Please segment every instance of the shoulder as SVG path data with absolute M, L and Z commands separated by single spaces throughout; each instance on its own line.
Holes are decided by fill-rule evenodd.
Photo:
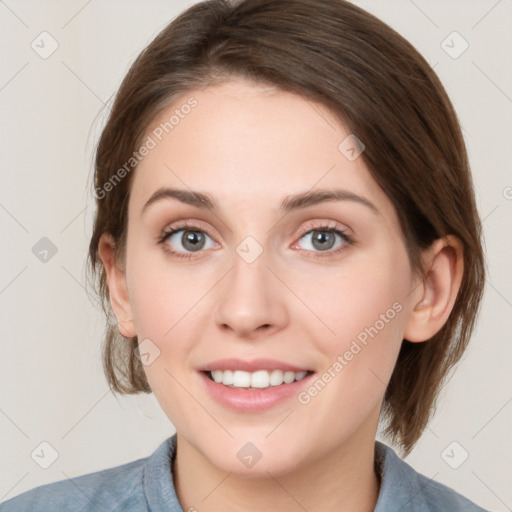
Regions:
M 141 491 L 142 469 L 146 459 L 141 459 L 123 465 L 76 477 L 43 485 L 25 492 L 1 504 L 0 505 L 0 512 L 41 512 L 51 510 L 83 512 L 97 510 L 136 510 L 136 508 L 126 508 L 126 504 L 136 504 L 143 495 Z M 145 510 L 139 502 L 137 510 Z
M 448 510 L 452 512 L 487 512 L 486 510 L 445 485 L 428 478 L 415 471 L 411 466 L 404 461 L 389 447 L 376 441 L 376 463 L 381 474 L 381 489 L 375 512 L 385 512 L 397 510 L 407 510 L 417 512 L 444 512 Z
M 118 466 L 79 476 L 43 485 L 25 492 L 0 504 L 0 512 L 46 512 L 50 510 L 84 512 L 101 510 L 111 512 L 116 511 L 131 512 L 147 510 L 146 498 L 144 490 L 144 481 L 147 461 L 154 456 L 143 458 Z M 168 446 L 169 440 L 161 444 L 157 451 L 161 451 L 164 447 Z

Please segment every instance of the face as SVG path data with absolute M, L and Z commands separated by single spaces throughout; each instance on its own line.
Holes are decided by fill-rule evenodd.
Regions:
M 373 180 L 355 146 L 349 132 L 326 108 L 298 96 L 238 80 L 187 93 L 171 105 L 147 131 L 149 151 L 134 172 L 129 208 L 125 269 L 130 316 L 146 359 L 145 371 L 154 394 L 178 432 L 179 439 L 224 472 L 280 475 L 323 458 L 374 440 L 382 400 L 398 354 L 412 302 L 413 276 L 393 205 Z M 174 113 L 172 129 L 161 130 Z M 207 199 L 193 201 L 193 193 L 205 194 Z M 328 200 L 320 192 L 340 192 Z M 262 457 L 252 468 L 250 457 Z

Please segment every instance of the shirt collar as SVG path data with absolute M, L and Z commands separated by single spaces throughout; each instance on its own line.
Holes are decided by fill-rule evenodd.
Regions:
M 400 510 L 406 510 L 410 512 L 423 512 L 427 509 L 423 494 L 415 471 L 407 464 L 398 457 L 394 450 L 380 442 L 375 441 L 375 468 L 380 477 L 380 489 L 377 503 L 374 512 L 386 512 Z M 166 510 L 170 512 L 183 512 L 176 494 L 172 474 L 172 463 L 176 454 L 176 443 L 177 437 L 176 434 L 165 440 L 149 458 L 144 467 L 143 476 L 143 486 L 150 511 Z
M 380 442 L 376 440 L 375 445 L 375 459 L 376 469 L 381 478 L 380 489 L 378 499 L 374 512 L 386 512 L 398 510 L 406 510 L 412 512 L 424 512 L 427 508 L 421 488 L 415 470 L 398 457 L 394 450 Z
M 149 458 L 144 467 L 143 476 L 143 487 L 147 502 L 149 511 L 154 512 L 165 510 L 169 512 L 183 512 L 176 494 L 172 474 L 172 463 L 176 454 L 176 443 L 177 437 L 175 433 L 174 435 L 163 442 Z

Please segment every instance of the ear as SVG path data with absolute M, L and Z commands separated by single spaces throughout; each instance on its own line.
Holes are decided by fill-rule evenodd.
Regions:
M 443 327 L 451 312 L 461 285 L 464 270 L 463 255 L 463 247 L 461 241 L 452 234 L 444 238 L 436 240 L 429 249 L 424 252 L 423 259 L 425 274 L 424 280 L 411 291 L 413 307 L 404 330 L 404 339 L 413 342 L 422 342 L 431 338 Z
M 118 266 L 115 255 L 115 242 L 112 236 L 108 232 L 101 235 L 98 246 L 98 251 L 105 269 L 111 305 L 113 311 L 118 321 L 118 328 L 121 335 L 127 338 L 136 336 L 135 326 L 133 320 L 131 306 L 129 298 L 125 271 Z

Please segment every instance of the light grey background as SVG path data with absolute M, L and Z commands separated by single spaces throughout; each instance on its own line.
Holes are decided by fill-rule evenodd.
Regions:
M 39 485 L 125 463 L 148 455 L 175 430 L 151 394 L 119 398 L 110 393 L 101 369 L 102 312 L 91 303 L 85 291 L 85 260 L 92 223 L 93 201 L 90 185 L 93 150 L 107 110 L 104 106 L 112 97 L 134 58 L 169 21 L 193 1 L 47 1 L 9 0 L 0 3 L 0 41 L 2 56 L 0 71 L 0 236 L 1 243 L 0 306 L 1 315 L 0 402 L 0 501 Z M 512 112 L 512 68 L 510 64 L 512 0 L 449 1 L 405 0 L 384 1 L 367 0 L 356 2 L 391 25 L 415 45 L 439 74 L 458 112 L 469 150 L 479 207 L 484 223 L 489 274 L 482 311 L 469 351 L 441 396 L 437 415 L 407 461 L 425 475 L 450 486 L 485 507 L 497 511 L 512 510 L 512 442 L 510 434 L 512 423 L 511 321 L 512 315 L 511 250 L 512 176 L 510 171 Z M 31 250 L 43 236 L 49 238 L 58 250 L 43 263 Z M 52 453 L 42 442 L 47 441 L 59 455 L 47 470 L 41 468 L 30 454 Z M 39 52 L 48 51 L 51 41 L 42 32 L 46 31 L 59 43 L 56 51 L 45 60 L 30 46 L 34 40 Z M 466 451 L 470 456 L 456 469 L 452 469 L 462 461 Z M 464 39 L 469 45 L 465 52 L 453 59 L 465 46 Z

